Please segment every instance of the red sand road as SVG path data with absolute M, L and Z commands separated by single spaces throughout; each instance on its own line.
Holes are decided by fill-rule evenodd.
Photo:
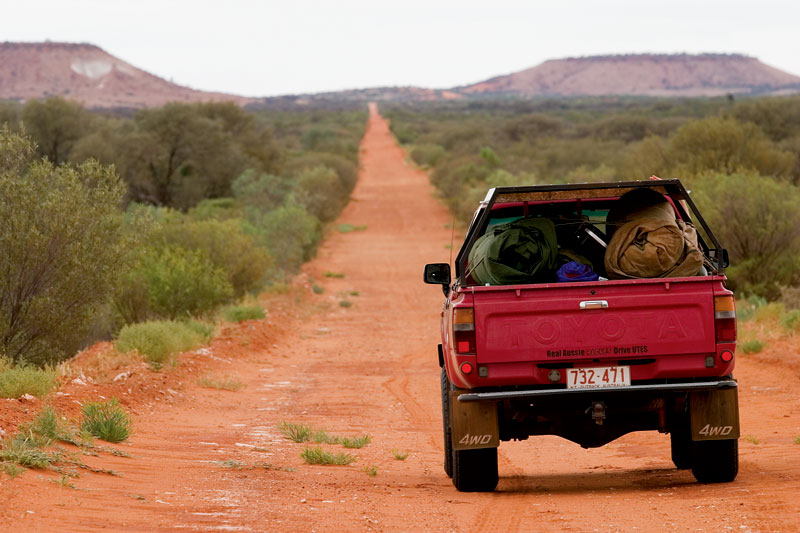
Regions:
M 374 105 L 361 152 L 363 168 L 352 200 L 338 222 L 367 227 L 364 231 L 333 232 L 304 274 L 326 289 L 323 295 L 293 292 L 269 300 L 269 319 L 232 327 L 205 352 L 187 355 L 178 369 L 141 378 L 152 386 L 123 400 L 135 413 L 135 435 L 120 447 L 134 457 L 84 457 L 86 463 L 120 472 L 122 477 L 91 473 L 74 480 L 76 490 L 49 482 L 59 477 L 55 473 L 30 471 L 13 480 L 0 474 L 0 529 L 7 531 L 172 530 L 233 531 L 800 531 L 800 446 L 792 442 L 800 432 L 800 380 L 793 345 L 776 345 L 759 356 L 738 356 L 742 418 L 741 473 L 733 484 L 698 485 L 689 472 L 675 470 L 669 458 L 669 437 L 653 432 L 630 434 L 600 449 L 588 450 L 556 437 L 538 437 L 500 445 L 500 482 L 494 494 L 457 493 L 442 470 L 442 437 L 436 348 L 442 296 L 438 288 L 421 284 L 423 263 L 448 260 L 451 216 L 435 199 L 425 174 L 409 167 Z M 358 451 L 327 444 L 326 449 L 351 452 L 358 459 L 349 466 L 307 466 L 299 456 L 306 445 L 285 440 L 275 427 L 283 420 L 350 436 L 369 434 L 372 442 Z M 247 388 L 233 392 L 199 388 L 195 379 L 207 368 L 239 375 Z M 406 461 L 395 460 L 392 450 L 409 452 Z M 326 272 L 343 272 L 344 278 L 324 277 Z M 338 305 L 343 298 L 353 303 L 349 308 Z M 378 475 L 370 476 L 365 470 L 374 466 Z M 107 396 L 114 390 L 97 388 Z

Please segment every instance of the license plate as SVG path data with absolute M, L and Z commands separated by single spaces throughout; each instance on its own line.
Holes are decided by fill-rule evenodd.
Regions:
M 567 388 L 596 388 L 626 386 L 630 386 L 630 366 L 616 366 L 614 367 L 569 368 L 566 375 L 567 381 Z

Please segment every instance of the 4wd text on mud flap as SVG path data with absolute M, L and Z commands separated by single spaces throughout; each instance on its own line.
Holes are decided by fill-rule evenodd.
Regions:
M 733 427 L 729 425 L 727 426 L 710 426 L 710 424 L 706 424 L 698 433 L 705 436 L 713 436 L 720 435 L 720 436 L 729 435 L 733 431 Z
M 479 435 L 473 435 L 467 434 L 459 440 L 459 444 L 466 445 L 480 445 L 487 444 L 491 440 L 492 436 L 491 434 Z

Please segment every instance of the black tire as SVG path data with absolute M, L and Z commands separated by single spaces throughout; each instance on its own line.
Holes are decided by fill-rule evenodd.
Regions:
M 692 468 L 692 442 L 690 429 L 687 422 L 682 422 L 673 427 L 670 433 L 671 449 L 671 457 L 674 464 L 678 469 L 688 469 Z
M 497 448 L 487 448 L 484 449 L 453 451 L 453 473 L 452 478 L 454 486 L 461 492 L 493 492 L 498 482 L 498 463 Z
M 444 447 L 444 470 L 448 477 L 452 477 L 453 454 L 450 422 L 449 395 L 450 383 L 444 368 L 441 368 L 441 385 L 442 407 Z
M 696 441 L 692 443 L 692 473 L 699 483 L 720 483 L 733 481 L 738 473 L 738 439 L 729 439 L 727 440 L 705 441 Z

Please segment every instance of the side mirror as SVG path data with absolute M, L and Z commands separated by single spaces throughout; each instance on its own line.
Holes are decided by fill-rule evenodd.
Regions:
M 439 284 L 443 286 L 443 292 L 447 295 L 447 288 L 451 281 L 451 274 L 450 265 L 446 263 L 434 263 L 425 265 L 424 274 L 424 282 L 428 284 Z
M 730 266 L 728 251 L 724 249 L 717 249 L 711 250 L 709 254 L 714 263 L 721 264 L 722 268 L 726 268 Z

